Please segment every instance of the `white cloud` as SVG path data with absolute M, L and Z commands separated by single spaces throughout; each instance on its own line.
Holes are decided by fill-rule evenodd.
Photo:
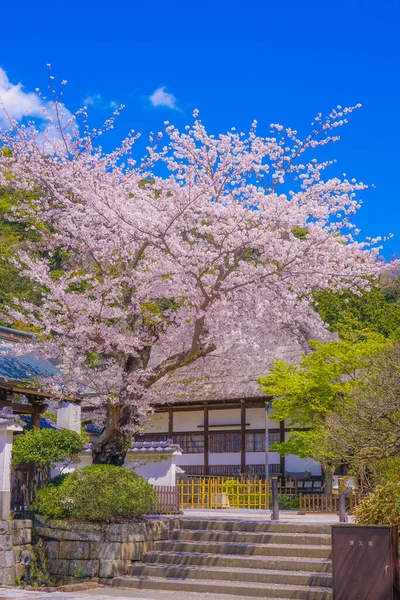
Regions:
M 5 71 L 0 66 L 0 125 L 5 124 L 8 118 L 19 120 L 28 115 L 35 117 L 44 117 L 43 112 L 43 103 L 37 94 L 30 92 L 25 92 L 21 83 L 13 84 L 9 81 L 8 77 Z
M 154 92 L 149 98 L 151 104 L 155 107 L 164 106 L 174 110 L 178 110 L 176 103 L 176 99 L 174 95 L 165 91 L 166 87 L 165 86 L 157 89 Z
M 102 102 L 102 96 L 99 94 L 91 94 L 93 95 L 89 95 L 86 99 L 85 97 L 84 101 L 83 101 L 86 106 L 93 106 L 97 104 L 101 104 Z
M 91 94 L 84 99 L 84 105 L 88 107 L 91 106 L 95 106 L 103 109 L 110 108 L 114 109 L 118 108 L 119 104 L 114 100 L 108 102 L 104 100 L 101 94 L 97 93 L 95 94 Z

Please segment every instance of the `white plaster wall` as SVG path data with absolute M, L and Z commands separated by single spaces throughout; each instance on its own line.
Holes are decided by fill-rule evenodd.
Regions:
M 174 433 L 183 432 L 196 432 L 201 433 L 204 429 L 201 427 L 197 427 L 200 425 L 204 425 L 204 411 L 183 411 L 181 412 L 174 412 L 173 417 L 173 429 Z
M 178 455 L 176 458 L 176 464 L 179 465 L 204 465 L 204 454 L 202 453 L 200 454 L 186 454 Z
M 265 452 L 246 452 L 246 464 L 250 465 L 251 464 L 265 464 Z M 280 464 L 280 455 L 275 452 L 269 452 L 268 454 L 269 464 Z
M 246 408 L 246 423 L 250 423 L 246 430 L 255 429 L 265 429 L 265 408 L 262 407 L 258 408 Z M 274 429 L 279 429 L 279 423 L 268 418 L 269 428 Z M 272 415 L 275 410 L 271 409 L 269 414 Z
M 224 425 L 228 424 L 233 425 L 240 426 L 240 422 L 241 418 L 240 413 L 240 409 L 225 409 L 223 410 L 209 410 L 209 425 Z
M 240 465 L 241 461 L 241 453 L 225 453 L 227 454 L 219 453 L 215 453 L 217 454 L 211 453 L 213 454 L 209 454 L 209 465 Z
M 159 413 L 153 415 L 150 420 L 146 423 L 144 429 L 146 433 L 164 433 L 168 434 L 168 427 L 169 417 L 168 413 Z
M 88 466 L 92 464 L 92 457 L 91 452 L 86 452 L 79 455 L 79 459 L 77 463 L 74 463 L 62 469 L 58 466 L 51 469 L 51 477 L 55 477 L 61 473 L 69 473 L 81 468 Z
M 149 483 L 155 485 L 166 485 L 168 486 L 175 485 L 176 481 L 175 472 L 175 456 L 168 456 L 166 460 L 154 463 L 150 462 L 140 467 L 135 467 L 134 463 L 130 462 L 129 453 L 127 459 L 124 465 L 125 468 L 131 469 L 148 480 Z

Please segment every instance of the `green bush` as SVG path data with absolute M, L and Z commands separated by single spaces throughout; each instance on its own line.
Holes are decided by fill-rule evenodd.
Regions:
M 53 518 L 68 518 L 87 521 L 102 521 L 106 522 L 127 520 L 144 515 L 157 512 L 158 506 L 158 496 L 152 486 L 142 477 L 125 468 L 108 465 L 91 465 L 70 473 L 58 486 L 50 484 L 44 489 L 39 491 L 33 506 L 34 511 Z
M 400 481 L 392 481 L 380 486 L 377 486 L 375 490 L 367 495 L 363 501 L 353 510 L 353 515 L 357 523 L 363 525 L 400 525 Z
M 79 454 L 83 449 L 87 439 L 86 434 L 80 434 L 66 429 L 62 430 L 42 429 L 34 429 L 26 431 L 16 439 L 13 445 L 12 458 L 13 465 L 17 466 L 22 463 L 34 462 L 46 472 L 46 478 L 49 477 L 51 467 L 53 467 L 61 463 L 69 463 L 77 460 Z

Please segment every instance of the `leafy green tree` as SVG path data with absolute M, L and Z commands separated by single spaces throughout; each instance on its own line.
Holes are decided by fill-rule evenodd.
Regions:
M 374 356 L 362 379 L 354 388 L 350 398 L 340 404 L 326 419 L 323 429 L 320 433 L 325 445 L 333 453 L 344 458 L 346 463 L 363 482 L 367 488 L 391 479 L 399 479 L 400 443 L 400 343 L 395 341 L 387 344 L 386 348 Z
M 358 295 L 346 290 L 342 294 L 329 290 L 314 293 L 314 307 L 325 323 L 327 323 L 331 331 L 338 331 L 343 326 L 358 330 L 367 328 L 386 337 L 392 337 L 400 340 L 400 278 L 392 275 L 378 285 L 373 285 L 370 291 L 363 291 Z
M 66 429 L 62 430 L 44 429 L 32 429 L 26 431 L 16 439 L 13 446 L 12 460 L 14 467 L 24 463 L 28 463 L 33 462 L 43 470 L 45 482 L 49 480 L 51 468 L 59 465 L 63 468 L 70 463 L 77 462 L 79 453 L 83 450 L 84 446 L 88 439 L 86 434 L 80 434 Z
M 3 189 L 0 188 L 0 305 L 14 306 L 14 298 L 25 300 L 38 304 L 40 300 L 40 290 L 34 286 L 29 278 L 21 275 L 19 266 L 11 261 L 18 251 L 27 247 L 38 238 L 38 234 L 36 230 L 32 229 L 25 223 L 21 223 L 8 220 L 7 215 L 10 215 L 12 209 L 17 206 L 21 192 Z M 5 324 L 12 324 L 12 321 Z
M 371 366 L 374 356 L 385 348 L 387 341 L 383 335 L 367 330 L 359 331 L 349 328 L 341 328 L 342 339 L 325 342 L 315 341 L 309 342 L 313 351 L 310 355 L 304 354 L 298 364 L 288 364 L 282 360 L 274 362 L 271 372 L 258 380 L 264 393 L 275 399 L 272 404 L 274 411 L 272 418 L 278 421 L 286 420 L 295 428 L 288 441 L 274 446 L 282 455 L 296 454 L 304 458 L 314 458 L 321 462 L 326 472 L 331 475 L 343 456 L 334 452 L 321 435 L 321 430 L 328 416 L 332 413 L 348 399 L 352 397 L 355 387 L 360 384 L 365 373 Z

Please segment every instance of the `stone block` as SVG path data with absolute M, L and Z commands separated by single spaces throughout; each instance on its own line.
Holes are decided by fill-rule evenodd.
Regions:
M 168 538 L 172 523 L 172 522 L 176 520 L 158 520 L 154 519 L 146 522 L 146 540 L 155 540 L 166 539 Z
M 77 579 L 83 578 L 90 577 L 90 578 L 97 577 L 99 572 L 99 560 L 70 560 L 69 563 L 69 575 Z
M 15 565 L 15 577 L 21 579 L 26 577 L 27 573 L 26 569 L 28 568 L 23 564 L 21 563 Z
M 0 520 L 0 535 L 3 534 L 7 534 L 11 533 L 12 529 L 12 524 L 10 521 L 6 520 Z
M 12 534 L 3 534 L 5 535 L 0 535 L 0 550 L 11 550 L 13 545 L 12 540 Z
M 58 540 L 61 540 L 63 536 L 64 532 L 63 530 L 50 528 L 51 527 L 38 526 L 40 527 L 36 527 L 36 532 L 40 537 Z
M 15 561 L 14 554 L 13 550 L 9 550 L 4 552 L 4 567 L 6 568 L 10 568 L 15 566 Z
M 13 528 L 13 545 L 22 545 L 31 543 L 31 529 L 29 528 L 25 528 L 20 527 L 16 528 Z
M 47 562 L 48 571 L 52 575 L 65 576 L 69 576 L 69 566 L 70 560 L 50 559 Z
M 31 529 L 32 527 L 32 521 L 28 519 L 17 519 L 12 522 L 12 525 L 13 529 Z
M 124 575 L 128 574 L 131 564 L 131 560 L 112 560 L 100 559 L 99 578 L 112 578 L 120 575 Z
M 44 549 L 45 557 L 49 559 L 57 559 L 59 555 L 59 552 L 60 542 L 56 541 L 48 541 L 44 542 Z
M 66 530 L 72 527 L 72 522 L 69 520 L 61 519 L 55 519 L 47 518 L 44 525 L 53 529 Z
M 59 559 L 73 559 L 77 560 L 88 559 L 90 558 L 90 545 L 97 542 L 77 541 L 61 541 L 59 551 Z
M 1 569 L 1 575 L 0 573 L 1 581 L 2 585 L 14 586 L 15 585 L 15 581 L 16 573 L 15 567 L 7 567 L 9 568 L 5 568 Z
M 122 543 L 108 542 L 100 543 L 94 542 L 90 544 L 90 558 L 95 559 L 122 560 L 138 560 L 141 558 L 143 551 L 143 542 L 129 543 Z
M 104 533 L 100 530 L 93 530 L 84 528 L 78 529 L 73 528 L 70 530 L 64 531 L 63 534 L 62 539 L 65 540 L 93 541 L 103 542 L 104 538 Z
M 139 522 L 140 523 L 128 524 L 123 524 L 109 525 L 106 530 L 105 535 L 105 540 L 111 542 L 129 542 L 127 543 L 136 542 L 140 542 L 144 541 L 147 537 L 147 533 L 146 524 Z

